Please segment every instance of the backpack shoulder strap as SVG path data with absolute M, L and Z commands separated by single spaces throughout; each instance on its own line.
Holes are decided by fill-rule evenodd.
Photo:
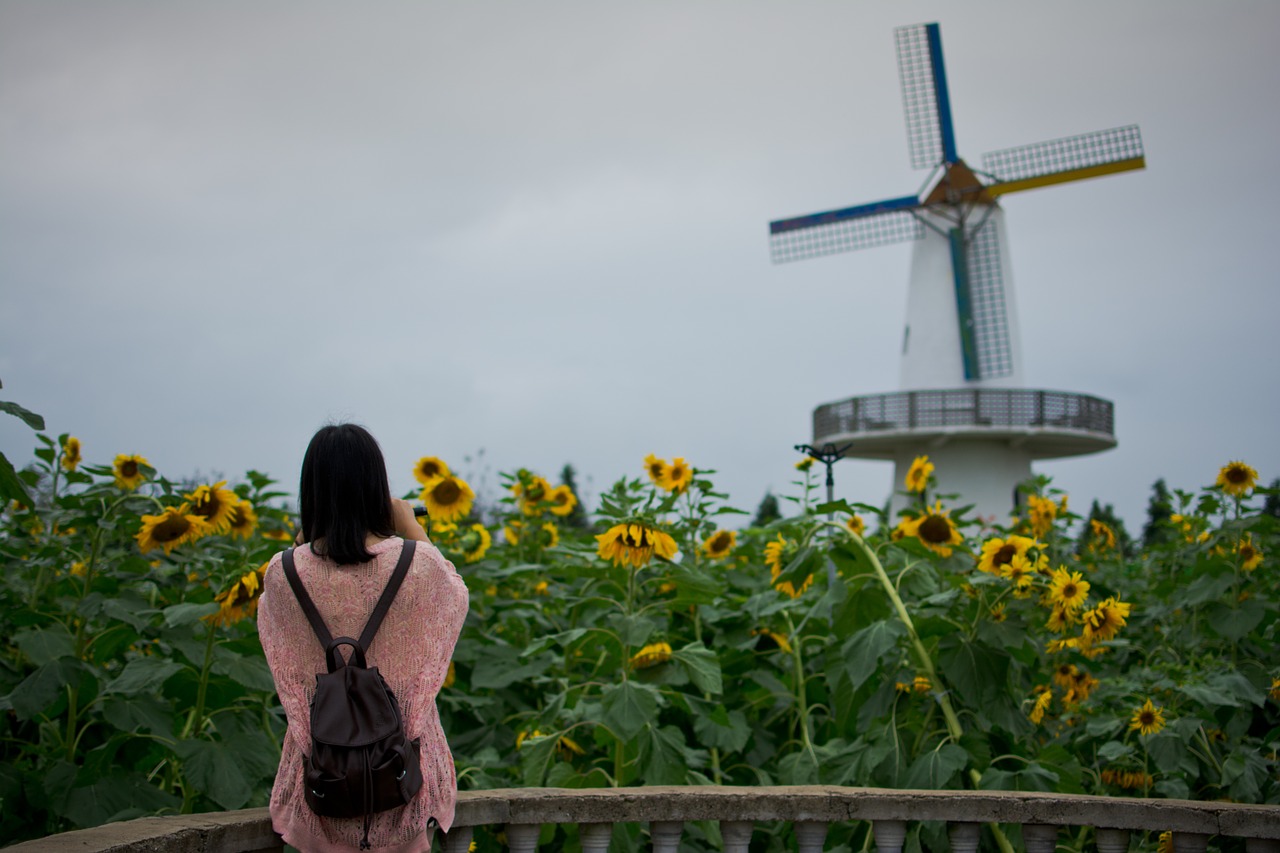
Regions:
M 333 638 L 307 591 L 296 569 L 293 557 L 294 548 L 290 548 L 284 552 L 282 561 L 285 574 L 302 609 L 322 645 L 327 649 L 332 642 Z
M 376 633 L 387 613 L 407 573 L 415 551 L 415 541 L 406 539 L 400 557 L 394 571 L 361 634 L 359 644 L 362 649 L 367 651 Z

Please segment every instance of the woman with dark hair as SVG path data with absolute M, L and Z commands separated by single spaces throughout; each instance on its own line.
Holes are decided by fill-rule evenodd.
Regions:
M 407 573 L 365 655 L 369 668 L 377 667 L 399 704 L 406 737 L 419 742 L 423 785 L 405 806 L 374 813 L 370 819 L 321 817 L 307 805 L 304 786 L 305 756 L 311 749 L 310 706 L 318 674 L 327 671 L 325 652 L 294 593 L 278 554 L 268 565 L 258 612 L 259 633 L 287 720 L 279 768 L 270 799 L 272 824 L 288 844 L 306 853 L 358 850 L 366 837 L 370 849 L 387 853 L 417 853 L 430 850 L 433 826 L 447 831 L 452 824 L 456 794 L 455 767 L 435 703 L 468 608 L 468 590 L 453 566 L 427 538 L 408 503 L 391 497 L 383 457 L 376 441 L 362 426 L 343 424 L 319 429 L 306 450 L 301 475 L 299 546 L 292 551 L 298 577 L 333 637 L 359 637 L 394 571 L 406 540 L 416 540 Z

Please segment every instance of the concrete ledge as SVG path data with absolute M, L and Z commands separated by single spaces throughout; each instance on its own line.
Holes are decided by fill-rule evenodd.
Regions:
M 993 791 L 921 791 L 817 786 L 771 787 L 654 786 L 617 789 L 523 788 L 460 792 L 455 826 L 519 824 L 728 820 L 762 822 L 776 821 L 933 820 L 968 822 L 1026 823 L 1179 832 L 1280 840 L 1280 806 Z M 56 835 L 7 848 L 27 853 L 254 853 L 281 850 L 281 841 L 271 828 L 266 808 L 231 812 L 146 818 Z

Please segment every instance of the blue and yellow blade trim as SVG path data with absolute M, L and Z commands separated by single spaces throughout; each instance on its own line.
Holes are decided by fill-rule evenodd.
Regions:
M 1139 157 L 1102 164 L 1050 173 L 1028 178 L 991 184 L 985 187 L 985 192 L 989 195 L 995 197 L 1006 194 L 1058 184 L 1103 176 L 1128 171 L 1145 169 L 1145 157 Z
M 804 229 L 901 210 L 907 210 L 921 206 L 918 197 L 913 195 L 856 206 L 770 222 L 770 234 L 777 234 Z

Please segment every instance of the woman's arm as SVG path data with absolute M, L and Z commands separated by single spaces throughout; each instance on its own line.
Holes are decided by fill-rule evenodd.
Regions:
M 392 502 L 393 516 L 396 534 L 405 540 L 430 541 L 422 527 L 415 518 L 412 506 L 405 500 L 393 498 Z

